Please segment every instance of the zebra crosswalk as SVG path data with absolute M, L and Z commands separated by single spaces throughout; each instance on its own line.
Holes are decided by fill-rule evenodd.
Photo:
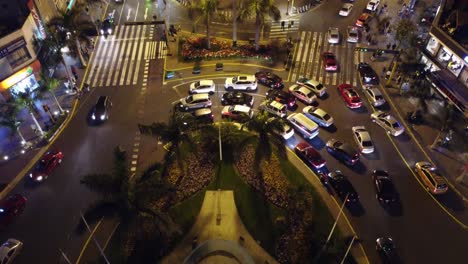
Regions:
M 294 81 L 301 77 L 305 77 L 317 80 L 325 85 L 338 85 L 342 83 L 348 83 L 353 85 L 357 85 L 357 64 L 363 60 L 363 53 L 355 52 L 356 44 L 352 44 L 342 40 L 340 44 L 335 45 L 329 44 L 326 37 L 326 33 L 321 32 L 299 31 L 299 40 L 294 49 L 290 71 L 290 79 Z M 323 65 L 321 54 L 327 50 L 334 53 L 338 62 L 339 67 L 337 72 L 326 72 Z
M 294 18 L 292 19 L 279 21 L 277 22 L 273 21 L 270 28 L 269 38 L 272 39 L 279 39 L 283 38 L 286 39 L 290 33 L 295 33 L 299 31 L 299 20 L 298 18 Z
M 157 41 L 153 40 L 153 34 L 155 25 L 120 25 L 115 27 L 115 34 L 99 40 L 95 48 L 94 54 L 90 61 L 91 69 L 86 77 L 85 82 L 89 84 L 93 87 L 110 86 L 136 85 L 139 79 L 138 74 L 143 60 L 149 60 L 164 59 L 166 55 L 166 43 L 162 41 Z

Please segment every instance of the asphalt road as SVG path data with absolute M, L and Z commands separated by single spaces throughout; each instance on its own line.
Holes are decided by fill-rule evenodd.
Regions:
M 286 81 L 286 87 L 299 76 L 317 72 L 326 83 L 329 95 L 325 100 L 319 99 L 318 105 L 329 112 L 335 119 L 335 127 L 330 129 L 320 129 L 320 136 L 310 142 L 318 149 L 326 160 L 329 171 L 338 169 L 348 176 L 360 195 L 362 208 L 358 210 L 346 210 L 372 263 L 377 261 L 373 243 L 378 236 L 394 236 L 402 260 L 407 263 L 463 263 L 466 256 L 465 248 L 468 243 L 466 232 L 450 217 L 418 183 L 408 167 L 425 158 L 407 132 L 398 138 L 389 138 L 382 129 L 370 121 L 369 116 L 372 111 L 366 100 L 363 109 L 354 111 L 347 109 L 337 93 L 336 85 L 340 80 L 359 84 L 354 66 L 357 58 L 351 51 L 354 47 L 345 45 L 337 49 L 340 62 L 343 70 L 336 79 L 333 75 L 320 75 L 320 63 L 314 51 L 324 49 L 323 45 L 314 46 L 301 42 L 296 46 L 309 51 L 300 54 L 296 50 L 295 57 L 298 62 L 305 61 L 294 65 L 289 72 L 278 72 Z M 118 69 L 106 68 L 111 66 L 101 62 L 120 55 L 104 53 L 111 48 L 102 42 L 102 49 L 97 46 L 96 60 L 91 68 L 99 64 L 103 73 L 90 73 L 92 79 L 97 78 L 97 84 L 91 93 L 83 98 L 74 118 L 52 146 L 65 152 L 65 159 L 45 183 L 37 186 L 31 185 L 26 181 L 21 182 L 12 193 L 24 193 L 28 199 L 26 210 L 9 229 L 1 233 L 1 241 L 11 237 L 22 240 L 25 244 L 24 250 L 18 258 L 18 263 L 30 263 L 33 259 L 49 262 L 63 261 L 59 249 L 63 250 L 71 260 L 76 260 L 87 237 L 86 231 L 75 231 L 82 211 L 96 199 L 95 195 L 79 184 L 81 176 L 90 173 L 106 173 L 112 166 L 112 149 L 119 144 L 129 150 L 133 148 L 135 142 L 136 124 L 167 120 L 172 104 L 187 94 L 189 83 L 204 76 L 193 76 L 189 70 L 180 72 L 182 77 L 161 86 L 162 60 L 150 60 L 147 70 L 144 60 L 129 60 L 129 66 L 137 72 L 136 85 L 125 83 L 129 76 L 117 77 L 111 73 L 122 71 L 133 72 L 128 68 L 124 68 L 125 63 L 117 64 Z M 353 168 L 346 167 L 324 151 L 324 142 L 333 137 L 353 143 L 350 128 L 355 125 L 366 125 L 376 145 L 376 153 L 369 155 L 363 155 L 360 164 Z M 354 21 L 364 6 L 363 2 L 357 3 L 350 18 L 341 19 L 337 14 L 341 1 L 331 0 L 326 4 L 303 16 L 300 29 L 312 32 L 325 32 L 329 25 L 337 25 L 341 30 Z M 373 169 L 385 169 L 389 171 L 400 194 L 402 202 L 401 213 L 385 211 L 376 200 L 370 176 Z M 89 111 L 99 95 L 110 95 L 114 104 L 109 121 L 100 126 L 90 126 L 87 122 Z M 124 5 L 115 7 L 119 16 L 119 25 L 134 20 L 151 19 L 149 8 L 133 0 L 127 0 Z M 461 219 L 468 219 L 459 200 L 452 192 L 437 199 L 451 213 Z M 218 85 L 219 92 L 214 97 L 222 95 L 224 78 L 240 73 L 252 74 L 261 68 L 243 65 L 230 67 L 232 72 L 211 77 Z M 255 108 L 262 101 L 266 88 L 260 87 L 256 97 Z M 216 119 L 220 118 L 221 102 L 215 99 L 213 107 Z M 125 82 L 121 85 L 105 85 L 107 78 L 113 78 L 119 84 L 119 78 Z M 158 33 L 157 28 L 152 36 L 150 28 L 142 28 L 140 33 L 152 37 Z M 297 135 L 286 143 L 291 147 L 303 139 Z M 142 95 L 143 76 L 148 73 L 147 91 Z M 306 37 L 300 41 L 323 41 L 323 37 Z M 122 38 L 132 39 L 123 27 L 115 33 L 124 32 Z M 137 34 L 140 30 L 132 30 L 129 34 Z M 303 106 L 300 102 L 297 111 L 302 111 Z M 103 79 L 103 85 L 99 85 L 99 79 Z M 392 111 L 391 105 L 384 106 Z M 125 6 L 124 13 L 119 11 Z

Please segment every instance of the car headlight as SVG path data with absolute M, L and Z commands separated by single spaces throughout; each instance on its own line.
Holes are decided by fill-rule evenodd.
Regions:
M 94 121 L 96 118 L 96 117 L 93 113 L 91 117 Z
M 100 116 L 100 119 L 103 120 L 105 119 L 105 115 L 104 114 Z
M 39 176 L 35 179 L 38 181 L 42 181 L 43 180 L 43 176 Z
M 107 30 L 108 34 L 112 34 L 112 29 L 108 28 L 110 29 Z
M 102 28 L 100 31 L 101 34 L 104 34 L 104 30 Z
M 33 176 L 32 172 L 31 174 L 30 172 L 29 177 L 32 178 Z

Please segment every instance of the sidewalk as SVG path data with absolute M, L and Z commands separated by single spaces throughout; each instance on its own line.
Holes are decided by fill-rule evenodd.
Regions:
M 445 111 L 444 100 L 435 98 L 425 100 L 428 107 L 427 113 L 423 113 L 424 124 L 420 125 L 410 125 L 406 120 L 401 120 L 411 131 L 417 141 L 424 149 L 427 154 L 439 169 L 442 175 L 446 177 L 450 186 L 466 203 L 468 195 L 468 176 L 464 177 L 460 177 L 464 169 L 467 170 L 468 160 L 468 143 L 466 143 L 467 134 L 464 129 L 467 121 L 458 115 L 455 120 L 453 130 L 454 132 L 452 141 L 445 147 L 441 147 L 431 148 L 434 142 L 445 134 L 440 132 L 444 123 L 443 114 Z M 395 74 L 390 86 L 383 88 L 395 105 L 399 116 L 405 118 L 407 112 L 415 111 L 420 108 L 419 99 L 402 94 L 400 86 L 396 81 Z M 371 25 L 371 29 L 370 33 L 377 37 L 377 45 L 363 45 L 365 46 L 386 49 L 388 44 L 392 45 L 397 42 L 394 38 L 395 29 L 388 36 L 377 33 L 375 22 Z M 391 25 L 396 25 L 400 19 L 399 15 L 402 5 L 397 3 L 397 1 L 387 1 L 388 11 L 382 14 L 391 18 Z M 386 59 L 382 60 L 370 61 L 371 54 L 365 54 L 365 61 L 372 65 L 372 66 L 377 73 L 382 73 L 384 69 L 389 69 L 392 58 L 390 55 L 386 55 Z M 418 25 L 419 19 L 424 11 L 420 2 L 415 5 L 415 11 L 409 18 Z M 430 28 L 418 27 L 418 33 L 422 34 Z M 424 0 L 429 8 L 433 3 L 433 0 Z M 382 87 L 385 87 L 386 80 L 381 78 Z

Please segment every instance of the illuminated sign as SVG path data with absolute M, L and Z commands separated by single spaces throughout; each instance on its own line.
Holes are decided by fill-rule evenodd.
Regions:
M 17 83 L 30 75 L 35 71 L 39 70 L 41 65 L 39 61 L 37 60 L 33 62 L 33 63 L 26 67 L 18 71 L 6 79 L 0 82 L 0 91 L 6 90 Z
M 38 32 L 37 37 L 41 39 L 45 39 L 46 35 L 45 29 L 43 25 L 42 21 L 33 1 L 34 0 L 30 0 L 28 3 L 28 6 L 31 12 L 31 15 L 35 23 L 38 30 Z
M 70 10 L 71 10 L 72 6 L 73 8 L 74 0 L 70 0 L 68 6 L 67 7 L 67 11 Z
M 17 50 L 21 48 L 26 45 L 26 42 L 24 38 L 22 37 L 21 37 L 11 42 L 6 46 L 1 48 L 0 49 L 0 59 Z

